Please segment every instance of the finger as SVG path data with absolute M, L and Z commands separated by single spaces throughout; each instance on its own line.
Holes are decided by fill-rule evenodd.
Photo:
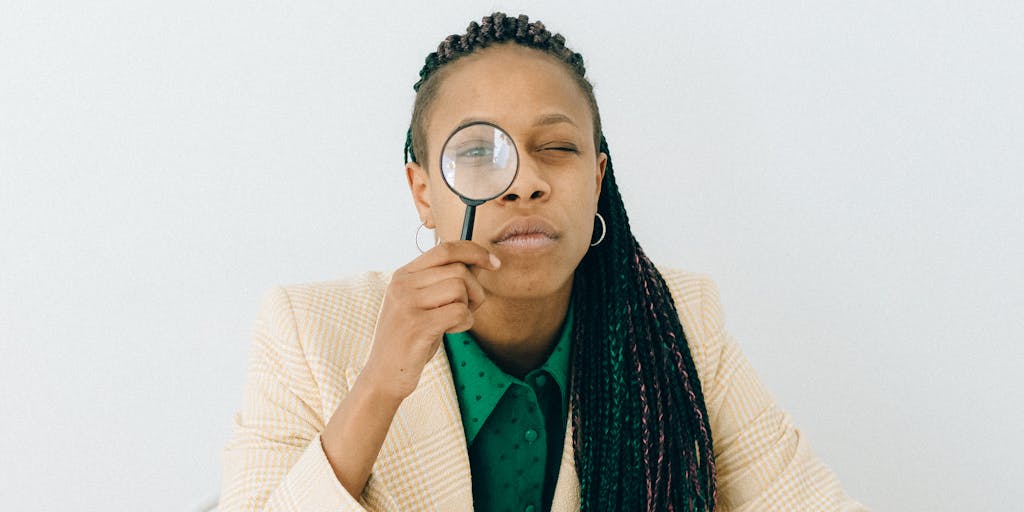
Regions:
M 466 272 L 469 276 L 462 279 L 466 287 L 468 300 L 468 306 L 470 310 L 474 311 L 480 307 L 486 299 L 486 294 L 483 287 L 472 273 L 470 273 L 467 267 Z
M 417 289 L 426 288 L 445 280 L 455 278 L 463 280 L 467 291 L 470 309 L 475 310 L 486 298 L 486 293 L 476 277 L 464 263 L 451 263 L 449 264 L 430 268 L 408 275 L 405 285 L 410 288 Z
M 454 333 L 468 331 L 472 326 L 474 321 L 472 312 L 461 303 L 452 303 L 432 311 L 431 322 L 435 332 L 439 335 L 443 333 Z
M 461 277 L 472 274 L 466 264 L 461 262 L 455 262 L 427 268 L 414 272 L 407 273 L 403 284 L 408 287 L 418 289 L 427 287 L 444 280 L 455 277 Z
M 414 298 L 413 303 L 417 308 L 424 310 L 430 310 L 438 308 L 454 303 L 460 303 L 467 307 L 469 304 L 469 294 L 466 284 L 462 279 L 456 278 L 449 278 L 424 288 L 413 290 L 412 293 Z
M 471 241 L 459 241 L 444 242 L 426 252 L 404 267 L 407 272 L 416 272 L 431 267 L 444 265 L 455 262 L 459 262 L 469 265 L 473 265 L 495 271 L 500 267 L 501 263 L 497 256 L 489 252 L 481 246 Z

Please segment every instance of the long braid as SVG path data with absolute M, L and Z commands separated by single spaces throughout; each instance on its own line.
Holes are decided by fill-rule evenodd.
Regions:
M 414 89 L 417 93 L 412 122 L 406 136 L 404 159 L 426 162 L 425 119 L 444 72 L 444 65 L 492 44 L 510 42 L 538 49 L 565 62 L 588 100 L 594 119 L 595 147 L 608 156 L 598 207 L 608 227 L 603 243 L 589 250 L 575 272 L 573 302 L 576 319 L 572 331 L 572 437 L 583 511 L 635 510 L 714 511 L 717 491 L 711 431 L 701 385 L 668 285 L 634 238 L 614 175 L 610 152 L 601 130 L 599 113 L 590 82 L 586 78 L 582 56 L 565 47 L 564 37 L 550 33 L 540 21 L 532 22 L 524 15 L 511 19 L 501 12 L 469 24 L 465 34 L 448 36 L 426 60 Z

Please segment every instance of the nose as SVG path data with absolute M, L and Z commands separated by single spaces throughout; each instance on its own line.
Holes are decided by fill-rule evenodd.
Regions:
M 500 204 L 525 204 L 537 201 L 546 200 L 551 191 L 550 183 L 540 172 L 534 161 L 528 158 L 520 158 L 517 174 L 509 189 L 499 199 Z

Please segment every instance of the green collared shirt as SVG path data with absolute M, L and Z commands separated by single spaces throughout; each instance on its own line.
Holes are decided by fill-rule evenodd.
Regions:
M 444 339 L 459 402 L 469 454 L 475 511 L 547 512 L 550 508 L 560 465 L 567 416 L 572 316 L 571 303 L 560 335 L 547 360 L 540 366 L 519 379 L 504 372 L 489 358 L 469 332 L 446 334 Z

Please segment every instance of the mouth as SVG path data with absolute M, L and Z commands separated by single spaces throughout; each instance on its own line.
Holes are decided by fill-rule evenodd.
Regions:
M 499 233 L 491 242 L 497 246 L 508 249 L 529 250 L 539 250 L 548 248 L 554 245 L 561 236 L 550 223 L 539 217 L 525 217 L 511 221 L 504 226 Z

